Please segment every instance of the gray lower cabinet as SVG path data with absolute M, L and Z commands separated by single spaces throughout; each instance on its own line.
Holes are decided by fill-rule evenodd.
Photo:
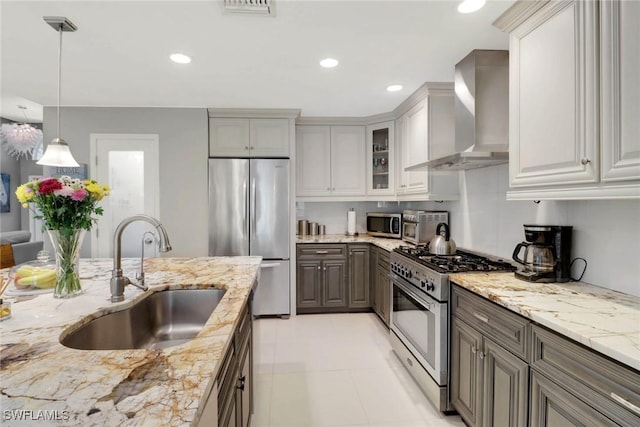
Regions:
M 250 301 L 243 309 L 243 313 L 240 318 L 229 347 L 220 361 L 220 368 L 215 380 L 214 386 L 206 400 L 200 417 L 197 423 L 198 427 L 246 427 L 250 426 L 253 409 L 253 359 L 252 355 L 253 343 L 252 339 L 251 304 Z
M 375 259 L 372 263 L 372 276 L 371 280 L 372 284 L 372 303 L 371 305 L 374 311 L 385 324 L 388 328 L 390 321 L 390 299 L 391 287 L 389 277 L 389 252 L 381 248 L 376 248 L 376 254 Z
M 370 244 L 364 244 L 358 245 L 356 244 L 348 244 L 348 251 L 349 257 L 348 261 L 349 267 L 348 279 L 349 285 L 349 308 L 367 308 L 371 307 L 370 289 Z
M 503 317 L 508 317 L 514 314 L 498 307 L 485 307 L 483 299 L 454 286 L 452 290 L 453 314 L 451 324 L 451 379 L 450 383 L 451 403 L 469 426 L 511 426 L 526 427 L 528 423 L 528 383 L 529 368 L 528 363 L 505 348 L 502 343 L 505 339 L 501 333 L 474 326 L 485 325 L 503 325 L 507 323 Z M 468 323 L 454 314 L 461 314 L 470 312 L 477 321 Z M 523 319 L 525 331 L 527 321 Z
M 369 284 L 370 294 L 370 302 L 372 310 L 377 314 L 379 313 L 378 304 L 377 288 L 376 286 L 377 272 L 378 254 L 379 248 L 372 244 L 370 251 L 370 261 L 369 270 L 370 280 Z
M 297 313 L 316 313 L 326 311 L 345 311 L 348 307 L 347 258 L 347 244 L 299 244 L 297 247 L 296 286 Z
M 531 426 L 599 426 L 603 425 L 640 426 L 640 374 L 636 371 L 626 367 L 545 328 L 535 325 L 532 329 L 531 364 L 532 372 L 531 407 Z
M 451 290 L 451 324 L 450 385 L 451 403 L 469 426 L 528 426 L 532 427 L 583 426 L 640 426 L 640 373 L 608 358 L 561 335 L 538 325 L 500 306 L 454 284 Z
M 610 426 L 614 424 L 603 415 L 543 375 L 533 370 L 531 374 L 531 427 L 541 426 L 552 427 L 587 426 Z

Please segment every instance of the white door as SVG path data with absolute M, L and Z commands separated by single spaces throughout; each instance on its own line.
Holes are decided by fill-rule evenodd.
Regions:
M 92 257 L 113 257 L 113 242 L 115 229 L 124 218 L 138 214 L 147 214 L 159 220 L 159 139 L 157 134 L 91 134 L 91 177 L 101 184 L 108 184 L 111 188 L 111 194 L 102 200 L 101 204 L 105 213 L 98 217 L 97 226 L 92 228 Z M 121 247 L 122 257 L 140 257 L 144 238 L 144 256 L 157 256 L 157 235 L 151 236 L 146 231 L 154 232 L 154 228 L 146 222 L 137 221 L 129 225 L 122 234 Z

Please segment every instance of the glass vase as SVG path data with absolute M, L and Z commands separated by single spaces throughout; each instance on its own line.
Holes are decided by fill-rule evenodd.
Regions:
M 82 293 L 82 289 L 79 276 L 79 270 L 78 266 L 79 262 L 80 251 L 86 230 L 82 229 L 75 229 L 73 230 L 47 230 L 51 241 L 55 249 L 56 267 L 56 284 L 54 290 L 54 298 L 70 298 L 78 295 Z

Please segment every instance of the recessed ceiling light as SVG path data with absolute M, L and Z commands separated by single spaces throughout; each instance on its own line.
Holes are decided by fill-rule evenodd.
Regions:
M 332 68 L 337 66 L 339 62 L 338 61 L 338 60 L 331 58 L 326 58 L 320 61 L 320 65 L 325 68 Z
M 475 12 L 484 6 L 487 0 L 465 0 L 459 4 L 458 8 L 458 12 L 463 14 Z
M 170 59 L 175 62 L 181 64 L 187 64 L 191 62 L 191 58 L 190 57 L 183 54 L 177 53 L 175 53 L 170 55 Z
M 386 90 L 390 92 L 396 92 L 402 90 L 403 86 L 398 84 L 393 84 L 395 85 L 391 85 L 387 86 Z

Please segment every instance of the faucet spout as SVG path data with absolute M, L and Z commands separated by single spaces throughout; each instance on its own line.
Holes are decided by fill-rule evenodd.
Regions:
M 144 221 L 154 226 L 158 233 L 159 237 L 159 251 L 165 253 L 172 249 L 167 232 L 163 225 L 156 219 L 147 215 L 140 214 L 128 217 L 121 221 L 115 231 L 113 244 L 114 252 L 114 263 L 111 281 L 110 280 L 111 294 L 111 302 L 119 302 L 124 300 L 124 289 L 126 285 L 131 284 L 144 290 L 149 289 L 143 284 L 139 285 L 133 282 L 128 278 L 123 275 L 121 265 L 121 237 L 124 230 L 129 224 L 138 221 Z M 144 278 L 144 273 L 142 269 L 142 260 L 140 275 Z

